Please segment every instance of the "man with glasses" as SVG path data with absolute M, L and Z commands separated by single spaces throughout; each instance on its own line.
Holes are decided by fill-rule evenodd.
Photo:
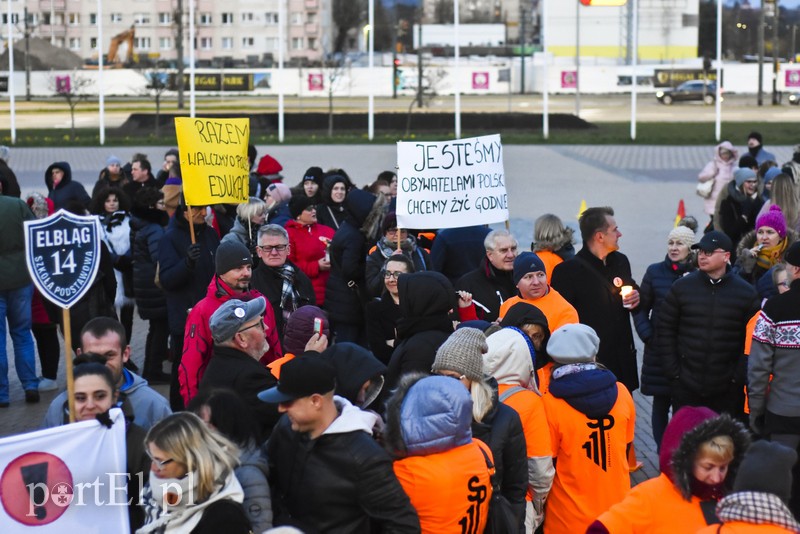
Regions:
M 487 234 L 484 240 L 485 255 L 478 268 L 461 277 L 455 284 L 456 289 L 466 291 L 472 294 L 478 319 L 492 322 L 498 319 L 501 305 L 508 299 L 516 295 L 516 288 L 513 278 L 514 261 L 517 255 L 518 243 L 514 236 L 506 230 L 495 230 Z
M 199 384 L 212 357 L 213 341 L 209 322 L 212 315 L 222 304 L 232 299 L 249 301 L 262 296 L 258 291 L 249 289 L 252 272 L 252 260 L 249 250 L 241 243 L 237 241 L 222 242 L 217 249 L 215 261 L 216 273 L 207 287 L 207 295 L 194 306 L 188 316 L 184 332 L 183 355 L 181 360 L 179 373 L 180 391 L 185 406 L 197 393 Z M 268 344 L 261 357 L 263 363 L 268 363 L 282 356 L 282 352 L 272 306 L 267 306 L 264 315 L 264 322 L 267 328 L 267 336 Z
M 261 226 L 258 233 L 258 244 L 256 250 L 261 262 L 253 273 L 252 280 L 252 287 L 266 297 L 274 311 L 276 327 L 278 336 L 282 339 L 286 323 L 290 315 L 302 306 L 316 303 L 315 293 L 311 280 L 293 263 L 288 259 L 290 248 L 288 232 L 283 227 L 273 224 Z
M 227 300 L 211 316 L 209 324 L 214 343 L 213 355 L 200 383 L 200 392 L 221 387 L 232 389 L 250 406 L 259 425 L 259 435 L 262 441 L 267 439 L 279 417 L 276 407 L 259 401 L 258 393 L 265 389 L 274 385 L 276 381 L 269 370 L 258 361 L 269 348 L 268 334 L 270 329 L 264 322 L 264 313 L 269 306 L 263 296 L 246 302 L 236 299 Z
M 656 346 L 661 357 L 663 370 L 670 381 L 673 413 L 683 406 L 706 406 L 720 413 L 725 412 L 735 416 L 742 416 L 744 401 L 743 387 L 745 383 L 747 363 L 743 353 L 746 325 L 759 308 L 759 298 L 754 288 L 731 270 L 729 263 L 733 245 L 729 237 L 722 232 L 711 231 L 691 248 L 697 250 L 699 269 L 676 281 L 671 287 L 660 309 L 658 318 Z

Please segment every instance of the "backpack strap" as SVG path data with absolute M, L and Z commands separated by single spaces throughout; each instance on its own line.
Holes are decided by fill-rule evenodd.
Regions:
M 518 386 L 511 387 L 498 397 L 500 402 L 505 402 L 509 398 L 515 394 L 521 391 L 525 391 L 525 388 Z

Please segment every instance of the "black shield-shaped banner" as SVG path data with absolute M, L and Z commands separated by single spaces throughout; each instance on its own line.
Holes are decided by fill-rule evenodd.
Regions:
M 60 209 L 54 214 L 44 219 L 25 222 L 25 241 L 27 266 L 34 283 L 43 296 L 60 307 L 68 309 L 84 296 L 91 286 L 98 270 L 100 258 L 99 220 L 94 216 L 78 216 Z

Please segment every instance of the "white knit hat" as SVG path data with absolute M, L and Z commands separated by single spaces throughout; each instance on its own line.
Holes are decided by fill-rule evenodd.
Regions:
M 689 228 L 685 226 L 677 226 L 671 230 L 668 235 L 668 241 L 673 239 L 679 241 L 689 247 L 696 243 L 696 236 L 694 232 Z

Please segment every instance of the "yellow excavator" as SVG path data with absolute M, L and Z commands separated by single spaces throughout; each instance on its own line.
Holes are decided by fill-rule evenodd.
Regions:
M 134 62 L 134 47 L 135 29 L 133 25 L 130 28 L 112 37 L 110 43 L 104 62 L 104 68 L 123 68 L 131 66 Z M 119 46 L 124 43 L 126 46 L 125 58 L 118 57 Z M 98 69 L 97 61 L 92 61 L 91 63 L 84 65 L 84 68 L 91 69 Z

